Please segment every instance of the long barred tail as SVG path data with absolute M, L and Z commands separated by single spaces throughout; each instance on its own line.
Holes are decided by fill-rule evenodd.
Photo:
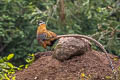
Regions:
M 93 41 L 95 44 L 96 42 L 96 45 L 100 47 L 102 49 L 106 56 L 109 62 L 109 64 L 113 71 L 114 71 L 114 67 L 112 61 L 108 55 L 106 50 L 105 49 L 103 45 L 96 40 L 90 37 L 83 35 L 74 34 L 70 34 L 68 35 L 61 35 L 57 36 L 57 38 L 66 37 L 79 37 L 84 38 L 88 40 Z

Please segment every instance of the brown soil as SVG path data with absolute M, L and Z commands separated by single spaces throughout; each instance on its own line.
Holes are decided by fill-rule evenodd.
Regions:
M 63 62 L 61 62 L 55 59 L 51 56 L 52 54 L 52 52 L 48 51 L 50 52 L 46 52 L 38 53 L 36 57 L 37 59 L 36 61 L 31 64 L 28 68 L 21 71 L 16 72 L 16 80 L 80 80 L 81 74 L 82 73 L 83 73 L 87 76 L 90 75 L 92 75 L 90 76 L 95 78 L 91 80 L 107 80 L 103 78 L 106 76 L 108 76 L 112 74 L 112 71 L 110 67 L 107 59 L 106 58 L 105 54 L 101 53 L 102 52 L 92 51 L 88 52 L 80 56 L 76 56 L 70 59 Z M 116 56 L 114 56 L 110 54 L 109 55 L 113 62 L 114 67 L 117 68 L 118 68 L 119 65 L 117 64 L 120 64 L 120 60 L 116 61 L 115 61 L 112 59 Z

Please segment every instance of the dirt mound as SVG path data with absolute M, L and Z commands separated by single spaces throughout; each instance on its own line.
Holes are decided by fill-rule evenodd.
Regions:
M 52 54 L 52 52 L 49 52 L 39 53 L 37 56 L 38 59 L 33 63 L 31 64 L 33 65 L 29 66 L 30 67 L 21 71 L 18 71 L 16 74 L 16 80 L 80 80 L 81 73 L 83 73 L 87 76 L 91 76 L 93 77 L 94 75 L 94 80 L 106 80 L 104 79 L 103 78 L 103 77 L 111 75 L 112 71 L 110 67 L 107 59 L 106 58 L 105 54 L 104 54 L 100 52 L 95 51 L 91 50 L 93 51 L 87 52 L 84 54 L 80 56 L 76 56 L 71 59 L 67 60 L 63 62 L 61 62 L 55 59 L 51 56 Z M 116 69 L 119 66 L 120 60 L 116 61 L 114 61 L 112 60 L 115 67 Z M 113 59 L 115 56 L 109 54 L 110 58 Z

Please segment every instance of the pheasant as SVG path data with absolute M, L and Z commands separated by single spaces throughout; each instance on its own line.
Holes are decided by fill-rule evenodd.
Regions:
M 37 39 L 40 44 L 43 48 L 47 49 L 47 46 L 52 46 L 56 40 L 62 37 L 73 37 L 80 38 L 84 38 L 88 40 L 92 41 L 98 46 L 102 49 L 106 56 L 112 69 L 113 71 L 114 69 L 114 67 L 112 62 L 110 58 L 107 53 L 107 52 L 102 44 L 100 43 L 96 40 L 90 37 L 83 35 L 74 35 L 76 34 L 70 35 L 58 35 L 58 36 L 53 32 L 46 29 L 46 25 L 45 22 L 41 21 L 40 20 L 39 25 L 37 31 Z
M 37 29 L 37 38 L 38 42 L 43 48 L 47 49 L 47 46 L 52 46 L 53 44 L 56 40 L 57 35 L 53 32 L 46 29 L 46 25 L 45 22 L 41 21 L 40 20 L 39 25 Z

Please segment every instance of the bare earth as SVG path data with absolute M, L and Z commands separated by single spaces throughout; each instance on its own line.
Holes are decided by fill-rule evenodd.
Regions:
M 35 62 L 32 63 L 28 68 L 21 71 L 16 72 L 16 80 L 80 80 L 81 73 L 83 73 L 87 76 L 90 75 L 95 78 L 91 79 L 94 80 L 107 80 L 103 78 L 106 76 L 108 76 L 112 74 L 112 71 L 110 67 L 107 59 L 104 53 L 98 52 L 93 50 L 88 52 L 87 52 L 84 54 L 80 56 L 76 56 L 70 59 L 63 62 L 61 62 L 53 58 L 52 55 L 53 52 L 52 51 L 46 52 L 37 53 Z M 114 67 L 117 69 L 120 65 L 120 60 L 116 61 L 113 60 L 114 56 L 115 58 L 116 56 L 109 54 L 109 55 L 113 62 Z

